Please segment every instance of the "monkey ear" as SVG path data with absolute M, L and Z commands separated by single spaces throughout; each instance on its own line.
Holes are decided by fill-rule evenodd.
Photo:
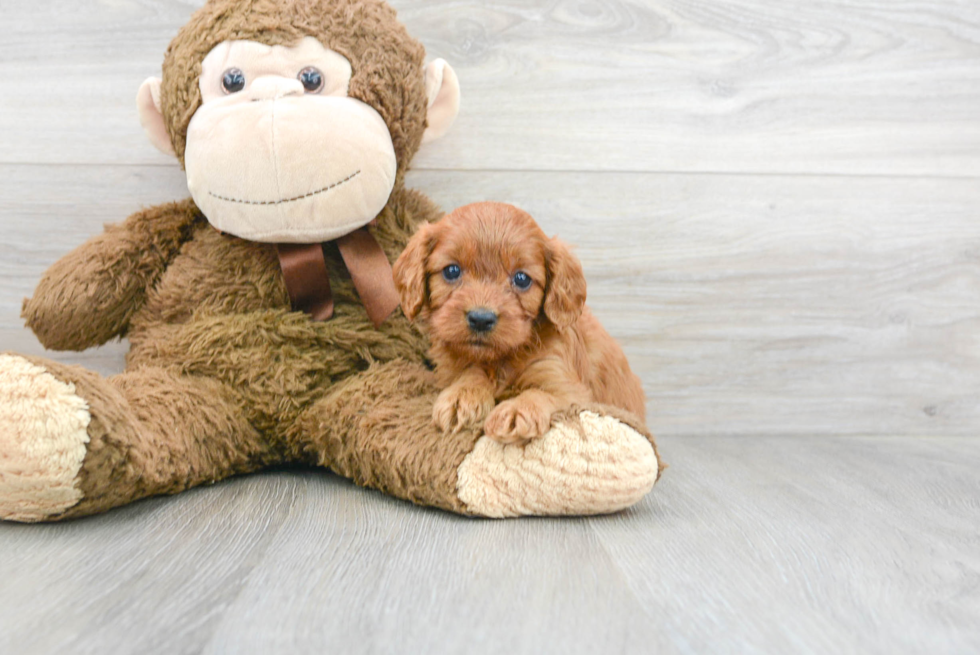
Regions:
M 415 319 L 426 302 L 427 288 L 426 262 L 434 247 L 437 240 L 437 228 L 434 224 L 424 223 L 409 242 L 393 266 L 392 272 L 396 288 L 399 294 L 403 313 L 411 321 Z
M 559 329 L 567 328 L 576 322 L 583 312 L 586 299 L 586 282 L 581 264 L 564 243 L 555 238 L 548 240 L 546 248 L 546 260 L 548 275 L 543 308 L 546 317 Z
M 439 138 L 449 130 L 459 111 L 460 103 L 460 90 L 457 76 L 449 64 L 444 59 L 436 59 L 425 68 L 425 81 L 428 100 L 427 125 L 423 135 L 422 143 L 424 144 Z
M 137 106 L 141 125 L 153 145 L 166 155 L 177 156 L 167 131 L 160 104 L 160 91 L 162 82 L 161 78 L 151 77 L 143 82 L 137 94 Z

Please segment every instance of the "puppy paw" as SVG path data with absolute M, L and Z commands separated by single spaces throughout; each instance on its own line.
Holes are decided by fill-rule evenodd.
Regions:
M 450 387 L 441 392 L 433 407 L 433 419 L 436 425 L 445 432 L 457 432 L 465 427 L 477 424 L 483 420 L 494 407 L 494 398 L 483 389 L 471 387 Z
M 549 407 L 545 407 L 531 400 L 519 396 L 498 404 L 484 424 L 484 431 L 487 436 L 501 443 L 506 444 L 537 438 L 545 434 L 550 427 L 552 413 Z

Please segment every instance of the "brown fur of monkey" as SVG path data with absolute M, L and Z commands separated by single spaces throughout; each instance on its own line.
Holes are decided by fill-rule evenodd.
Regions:
M 202 61 L 211 49 L 225 40 L 252 40 L 271 45 L 290 45 L 307 35 L 315 36 L 322 44 L 346 57 L 353 67 L 349 96 L 367 103 L 380 113 L 389 129 L 397 156 L 399 171 L 403 174 L 421 141 L 425 120 L 427 101 L 423 78 L 419 75 L 424 59 L 424 48 L 408 34 L 391 7 L 384 3 L 353 0 L 327 3 L 320 0 L 222 0 L 206 3 L 177 34 L 167 51 L 164 62 L 163 109 L 178 158 L 182 163 L 187 127 L 191 118 L 202 102 L 198 82 Z
M 42 279 L 32 299 L 24 303 L 24 316 L 45 346 L 55 349 L 81 349 L 102 343 L 116 334 L 127 334 L 131 343 L 126 372 L 107 381 L 82 369 L 33 360 L 64 381 L 73 383 L 91 407 L 90 446 L 78 481 L 85 497 L 63 517 L 94 513 L 148 495 L 178 492 L 192 486 L 283 461 L 316 463 L 405 498 L 463 512 L 454 492 L 454 472 L 479 434 L 456 435 L 456 449 L 429 425 L 434 394 L 428 372 L 420 364 L 427 344 L 398 311 L 377 330 L 369 321 L 335 248 L 326 247 L 336 308 L 333 319 L 319 323 L 291 310 L 273 246 L 219 234 L 199 216 L 188 201 L 138 213 L 59 261 Z M 356 455 L 343 446 L 369 434 L 348 430 L 307 409 L 330 393 L 343 395 L 341 381 L 374 365 L 385 408 L 397 407 L 385 446 L 389 451 L 361 443 L 375 458 L 371 466 L 355 465 Z M 393 260 L 417 222 L 438 217 L 438 212 L 422 195 L 399 188 L 372 231 Z M 423 452 L 426 436 L 430 443 L 424 466 L 447 472 L 442 483 L 419 474 L 417 486 L 409 485 L 396 463 Z M 158 247 L 130 251 L 136 261 L 104 266 L 153 231 Z M 320 452 L 309 438 L 330 428 L 335 444 Z M 203 450 L 178 441 L 185 435 L 208 435 L 209 447 Z M 350 392 L 366 400 L 359 388 L 369 384 L 362 379 Z M 161 235 L 149 226 L 169 226 Z M 337 408 L 360 406 L 347 401 Z M 75 309 L 66 320 L 64 308 Z
M 369 320 L 334 245 L 325 246 L 336 315 L 326 323 L 292 311 L 273 245 L 251 242 L 215 231 L 190 200 L 143 210 L 92 239 L 49 268 L 23 308 L 23 317 L 47 348 L 78 351 L 124 335 L 132 342 L 125 373 L 106 379 L 80 368 L 28 358 L 86 401 L 91 418 L 84 458 L 75 485 L 82 498 L 63 512 L 25 520 L 53 520 L 95 513 L 147 496 L 170 493 L 276 463 L 293 462 L 325 466 L 358 482 L 409 500 L 463 513 L 472 511 L 457 495 L 457 471 L 481 435 L 475 429 L 444 436 L 430 422 L 436 388 L 423 364 L 427 343 L 398 310 L 377 330 Z M 182 163 L 188 122 L 201 103 L 198 82 L 203 57 L 224 39 L 254 40 L 270 45 L 288 45 L 309 34 L 349 59 L 353 68 L 349 95 L 371 105 L 385 119 L 399 164 L 394 191 L 370 230 L 393 262 L 421 222 L 437 220 L 441 213 L 424 195 L 404 188 L 404 173 L 423 136 L 427 104 L 421 45 L 409 37 L 391 9 L 380 0 L 211 0 L 191 18 L 167 50 L 161 99 L 164 117 L 177 154 Z M 634 418 L 619 417 L 624 424 L 640 425 Z

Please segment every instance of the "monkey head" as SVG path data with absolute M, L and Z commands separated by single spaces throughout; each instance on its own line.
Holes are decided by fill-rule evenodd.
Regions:
M 421 142 L 442 136 L 452 123 L 459 107 L 459 86 L 451 67 L 439 59 L 424 67 L 424 48 L 407 34 L 390 7 L 380 0 L 209 0 L 172 41 L 165 58 L 162 79 L 149 78 L 140 89 L 137 100 L 141 123 L 155 146 L 179 159 L 187 174 L 188 187 L 197 206 L 216 228 L 246 240 L 282 243 L 311 243 L 333 239 L 365 226 L 381 212 Z

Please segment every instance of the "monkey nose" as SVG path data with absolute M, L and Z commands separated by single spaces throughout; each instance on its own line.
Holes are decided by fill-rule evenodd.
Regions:
M 300 96 L 304 94 L 304 89 L 301 82 L 297 79 L 274 76 L 263 76 L 253 80 L 249 88 L 249 92 L 252 100 L 273 100 L 288 96 Z
M 496 313 L 486 308 L 478 308 L 468 312 L 466 316 L 470 328 L 473 332 L 484 333 L 491 331 L 495 326 L 499 318 Z

